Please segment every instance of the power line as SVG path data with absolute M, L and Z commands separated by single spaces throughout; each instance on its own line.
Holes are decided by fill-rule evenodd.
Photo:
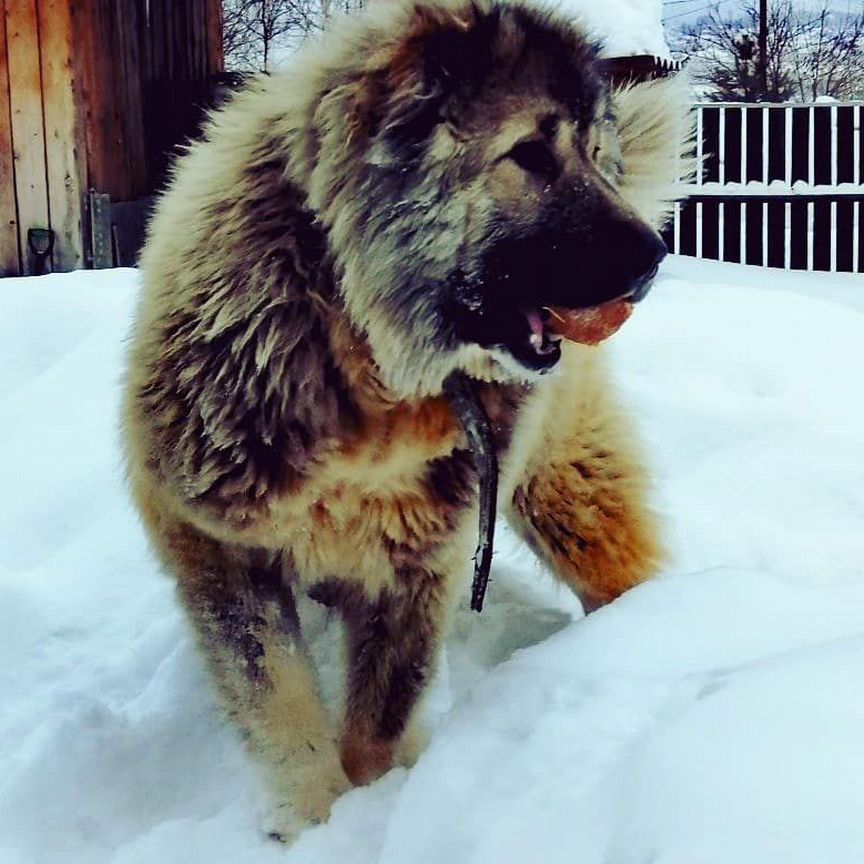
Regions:
M 730 2 L 730 0 L 719 0 L 719 2 L 712 2 L 695 9 L 693 9 L 677 13 L 666 17 L 662 19 L 663 23 L 683 17 L 694 15 L 704 12 L 714 8 L 718 8 L 725 3 Z
M 666 17 L 662 19 L 663 23 L 680 18 L 701 13 L 709 10 L 720 4 L 714 3 L 710 3 L 698 8 L 692 9 L 672 15 Z

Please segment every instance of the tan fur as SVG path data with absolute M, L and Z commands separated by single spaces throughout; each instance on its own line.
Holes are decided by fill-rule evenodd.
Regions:
M 630 421 L 616 401 L 601 351 L 569 345 L 562 359 L 566 371 L 526 412 L 533 425 L 523 436 L 526 448 L 505 488 L 512 505 L 509 516 L 515 528 L 550 566 L 555 574 L 578 594 L 589 611 L 613 600 L 623 592 L 653 576 L 663 561 L 658 520 L 645 504 L 650 491 L 649 481 Z
M 306 822 L 326 819 L 332 799 L 350 784 L 370 782 L 396 762 L 413 762 L 424 735 L 416 707 L 434 667 L 450 609 L 462 595 L 476 536 L 476 473 L 464 434 L 441 390 L 442 381 L 457 368 L 475 377 L 504 463 L 501 506 L 550 565 L 593 609 L 651 575 L 660 559 L 656 525 L 646 506 L 648 480 L 597 349 L 570 348 L 548 380 L 522 374 L 495 352 L 442 335 L 437 297 L 459 258 L 470 271 L 488 236 L 491 215 L 504 209 L 517 227 L 533 224 L 549 193 L 505 157 L 511 147 L 561 107 L 551 93 L 549 59 L 530 45 L 518 13 L 503 13 L 492 72 L 520 63 L 520 88 L 498 84 L 463 108 L 475 126 L 436 120 L 416 156 L 410 139 L 427 95 L 425 52 L 441 40 L 472 34 L 490 10 L 483 3 L 385 5 L 343 23 L 298 58 L 292 72 L 259 81 L 212 118 L 205 141 L 190 147 L 158 206 L 143 259 L 144 286 L 133 335 L 126 387 L 124 429 L 131 487 L 154 546 L 177 583 L 223 704 L 268 778 L 273 806 L 268 828 L 288 839 Z M 619 93 L 621 165 L 616 164 L 613 122 L 596 113 L 547 133 L 565 178 L 589 176 L 623 217 L 661 222 L 682 114 L 672 97 L 656 86 Z M 346 622 L 348 678 L 344 718 L 329 718 L 321 705 L 293 600 L 299 590 L 336 609 Z M 590 69 L 593 57 L 579 34 L 564 22 L 525 12 L 573 54 L 573 67 Z M 579 136 L 591 136 L 589 146 L 606 155 L 590 163 Z M 399 160 L 416 160 L 410 184 Z
M 644 218 L 657 227 L 661 227 L 670 216 L 673 203 L 681 197 L 681 185 L 689 182 L 698 169 L 695 159 L 693 114 L 690 110 L 690 85 L 685 75 L 681 75 L 638 85 L 631 85 L 618 90 L 613 95 L 618 117 L 618 124 L 623 161 L 621 192 Z

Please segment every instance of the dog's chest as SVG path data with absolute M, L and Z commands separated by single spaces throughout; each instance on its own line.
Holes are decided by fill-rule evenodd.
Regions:
M 295 497 L 291 503 L 292 517 L 282 524 L 290 525 L 290 545 L 295 559 L 313 580 L 321 573 L 359 577 L 372 589 L 383 586 L 399 571 L 426 562 L 444 544 L 451 542 L 472 510 L 478 484 L 474 457 L 467 449 L 466 438 L 447 403 L 438 398 L 413 406 L 399 407 L 367 424 L 359 438 L 324 461 L 303 491 L 302 502 Z M 497 448 L 502 452 L 509 446 L 522 394 L 489 387 L 480 392 Z

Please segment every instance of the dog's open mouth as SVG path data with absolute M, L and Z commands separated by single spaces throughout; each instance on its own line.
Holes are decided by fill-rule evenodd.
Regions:
M 616 332 L 632 314 L 633 304 L 629 297 L 586 308 L 569 309 L 551 306 L 521 310 L 525 323 L 525 332 L 522 337 L 505 346 L 517 361 L 531 369 L 542 372 L 552 368 L 560 359 L 562 339 L 586 345 L 598 345 Z
M 561 352 L 560 343 L 563 336 L 556 334 L 549 325 L 552 317 L 550 307 L 522 309 L 520 311 L 524 317 L 525 331 L 520 337 L 504 346 L 516 360 L 526 367 L 539 371 L 545 371 L 553 367 L 560 358 Z
M 598 345 L 616 333 L 631 315 L 634 305 L 644 299 L 657 268 L 630 286 L 626 292 L 582 306 L 562 305 L 560 296 L 540 299 L 528 298 L 534 291 L 520 291 L 522 298 L 514 297 L 513 286 L 502 279 L 501 290 L 492 299 L 489 289 L 490 280 L 477 284 L 458 282 L 444 310 L 461 341 L 504 352 L 525 369 L 542 374 L 552 369 L 561 358 L 561 344 L 564 340 L 588 346 Z

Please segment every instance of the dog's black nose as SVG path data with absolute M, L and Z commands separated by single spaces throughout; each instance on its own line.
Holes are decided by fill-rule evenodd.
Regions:
M 633 243 L 631 287 L 629 298 L 634 303 L 641 301 L 646 296 L 657 273 L 660 264 L 667 254 L 668 250 L 663 240 L 652 230 L 642 226 L 638 242 Z

